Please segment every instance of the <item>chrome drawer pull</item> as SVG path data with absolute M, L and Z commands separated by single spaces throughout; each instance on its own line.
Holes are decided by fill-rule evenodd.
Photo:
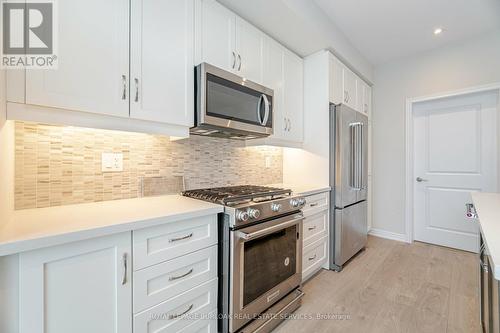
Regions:
M 315 259 L 316 259 L 317 255 L 316 254 L 312 257 L 309 257 L 308 260 L 311 261 Z
M 191 268 L 188 272 L 182 275 L 177 276 L 173 276 L 169 277 L 169 281 L 172 281 L 183 278 L 191 274 L 192 272 L 193 274 L 193 269 Z
M 187 239 L 192 237 L 193 235 L 193 233 L 189 233 L 191 234 L 182 237 L 171 239 L 169 241 L 170 243 L 178 241 Z
M 318 205 L 318 203 L 312 203 L 311 202 L 310 207 L 314 207 Z
M 194 305 L 195 304 L 191 304 L 188 308 L 188 309 L 183 312 L 179 314 L 173 314 L 169 315 L 169 318 L 170 320 L 178 318 L 186 314 L 193 309 Z
M 316 226 L 312 226 L 314 227 L 308 227 L 308 230 L 311 231 L 316 229 Z

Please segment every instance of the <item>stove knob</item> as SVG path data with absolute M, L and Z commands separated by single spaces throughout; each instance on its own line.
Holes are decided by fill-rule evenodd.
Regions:
M 299 198 L 298 201 L 299 199 L 299 204 L 302 206 L 306 204 L 306 199 L 304 198 Z
M 291 199 L 290 201 L 290 205 L 295 208 L 299 207 L 300 205 L 299 199 Z
M 278 203 L 275 203 L 271 204 L 271 210 L 274 212 L 279 212 L 281 209 L 282 205 Z
M 249 215 L 248 212 L 244 211 L 238 211 L 237 210 L 236 217 L 237 220 L 245 222 L 246 221 L 249 219 Z
M 260 210 L 256 209 L 249 208 L 251 209 L 248 210 L 248 214 L 250 218 L 255 219 L 256 219 L 260 217 Z

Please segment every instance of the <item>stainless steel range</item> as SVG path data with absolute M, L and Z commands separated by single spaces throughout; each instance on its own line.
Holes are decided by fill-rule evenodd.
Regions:
M 228 187 L 185 191 L 182 195 L 224 205 L 224 212 L 219 217 L 219 332 L 270 332 L 287 315 L 299 307 L 303 294 L 299 288 L 302 277 L 302 226 L 303 216 L 300 210 L 305 204 L 305 198 L 292 195 L 292 190 L 258 186 L 234 186 Z

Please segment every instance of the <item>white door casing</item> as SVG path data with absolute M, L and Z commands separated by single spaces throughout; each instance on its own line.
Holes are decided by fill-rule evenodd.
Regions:
M 497 190 L 497 121 L 498 91 L 487 91 L 413 103 L 413 197 L 414 239 L 439 245 L 477 252 L 477 222 L 465 218 L 465 203 L 470 202 L 470 192 L 475 191 L 493 192 Z M 417 177 L 421 177 L 421 182 L 417 181 Z

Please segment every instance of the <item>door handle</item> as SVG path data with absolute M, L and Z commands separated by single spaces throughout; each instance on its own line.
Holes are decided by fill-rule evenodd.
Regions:
M 422 177 L 418 177 L 417 176 L 416 181 L 420 183 L 421 182 L 428 182 L 428 180 L 426 179 L 420 178 Z
M 238 54 L 238 58 L 239 62 L 238 71 L 242 70 L 241 69 L 242 62 L 240 54 Z
M 234 69 L 235 69 L 236 63 L 236 55 L 234 51 L 232 51 L 233 60 L 232 67 Z
M 127 283 L 128 267 L 127 253 L 124 253 L 122 257 L 123 272 L 122 281 L 122 285 L 124 285 Z

